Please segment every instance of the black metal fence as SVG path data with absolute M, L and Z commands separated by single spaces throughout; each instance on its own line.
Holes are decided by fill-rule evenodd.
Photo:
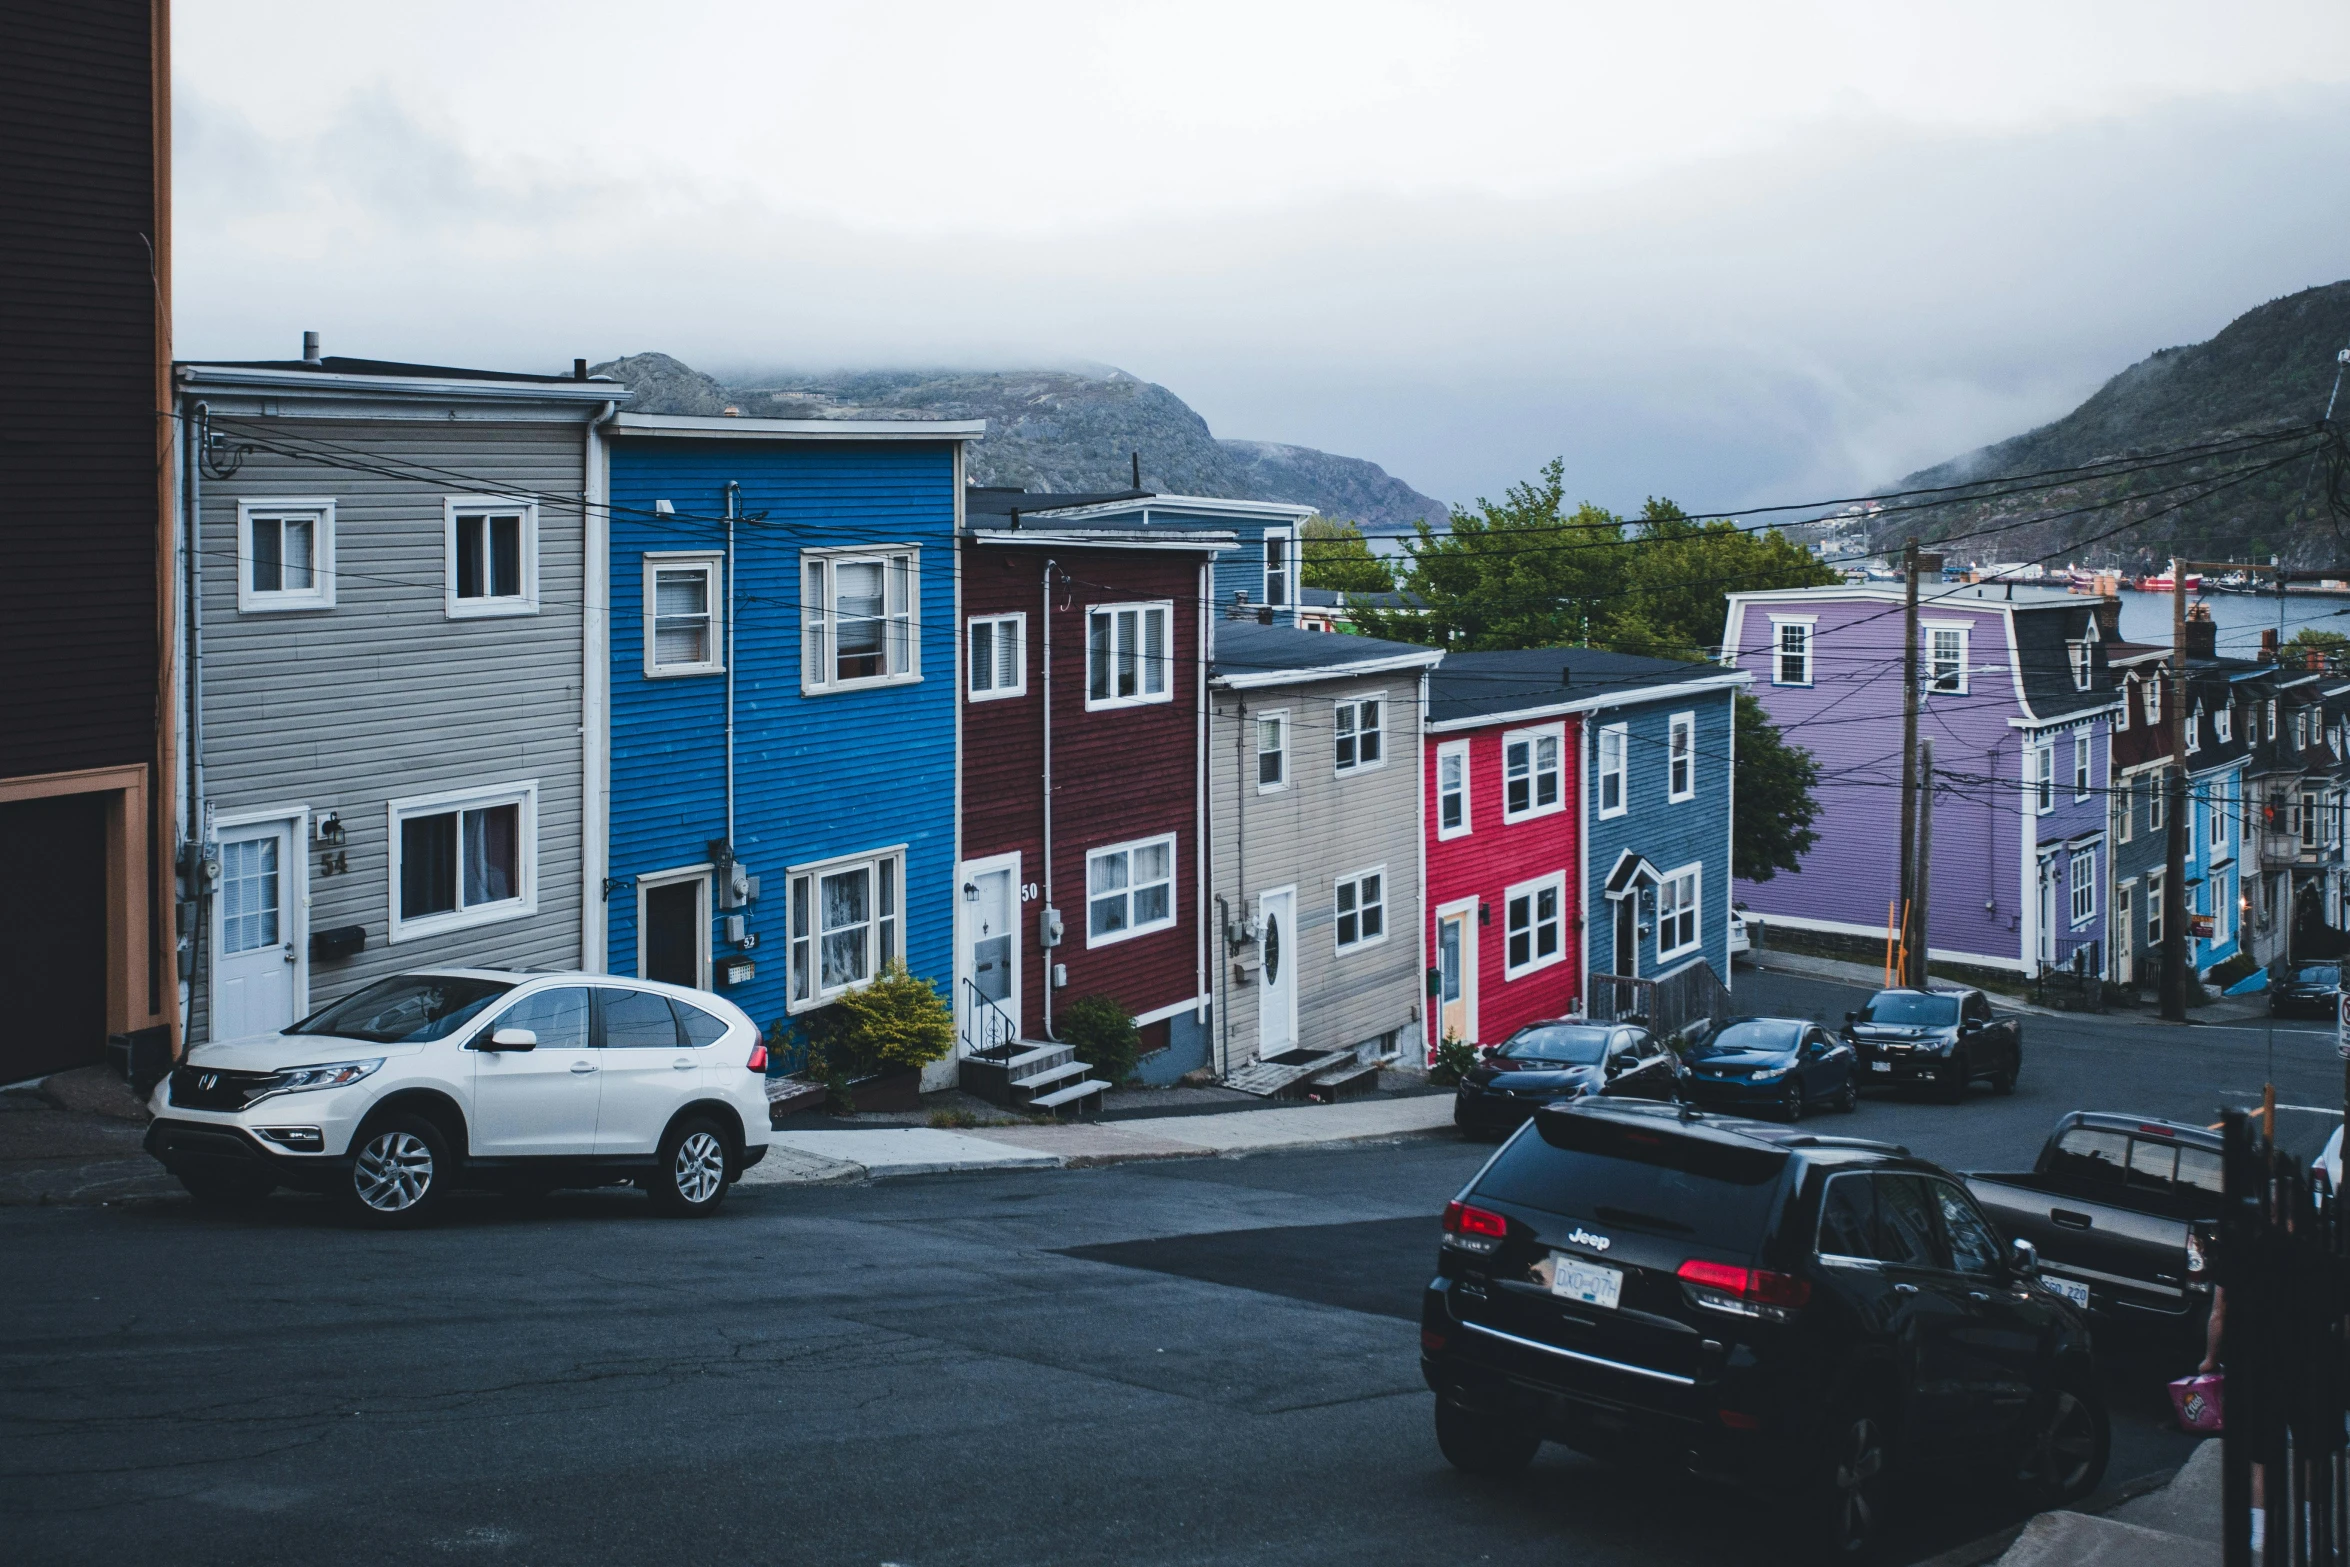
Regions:
M 2325 1178 L 2280 1151 L 2255 1118 L 2233 1110 L 2224 1117 L 2225 1209 L 2219 1232 L 2216 1280 L 2224 1294 L 2223 1560 L 2227 1567 L 2252 1567 L 2253 1473 L 2261 1475 L 2265 1538 L 2260 1567 L 2350 1567 L 2350 1489 L 2345 1472 L 2345 1418 L 2350 1409 L 2350 1359 L 2345 1356 L 2346 1318 L 2350 1318 L 2350 1241 L 2343 1205 Z

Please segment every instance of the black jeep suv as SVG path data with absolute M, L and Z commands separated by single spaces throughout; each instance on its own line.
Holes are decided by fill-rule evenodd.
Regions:
M 1828 1136 L 1671 1106 L 1588 1100 L 1543 1108 L 1498 1152 L 1446 1210 L 1438 1273 L 1423 1297 L 1423 1376 L 1437 1395 L 1436 1436 L 1447 1459 L 1467 1470 L 1496 1473 L 1523 1467 L 1546 1438 L 1611 1461 L 1647 1456 L 1742 1485 L 1783 1506 L 1837 1558 L 1862 1556 L 1879 1538 L 1896 1476 L 1935 1465 L 1984 1465 L 2032 1508 L 2055 1506 L 2087 1494 L 2103 1475 L 2109 1437 L 2084 1315 L 2040 1283 L 2029 1246 L 2007 1247 L 1957 1178 L 1891 1144 Z

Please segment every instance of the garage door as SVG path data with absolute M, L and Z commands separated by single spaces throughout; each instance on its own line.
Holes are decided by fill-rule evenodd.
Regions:
M 0 1084 L 102 1060 L 106 1028 L 106 879 L 105 796 L 87 793 L 0 805 L 0 999 Z

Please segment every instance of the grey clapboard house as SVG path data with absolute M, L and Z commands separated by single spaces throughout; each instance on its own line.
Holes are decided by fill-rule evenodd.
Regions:
M 596 427 L 629 393 L 614 382 L 379 362 L 312 357 L 289 361 L 182 364 L 176 391 L 191 467 L 184 586 L 196 603 L 184 707 L 191 745 L 180 805 L 194 836 L 217 856 L 209 892 L 182 912 L 196 939 L 187 965 L 189 1039 L 199 1042 L 271 1030 L 388 972 L 425 965 L 580 966 L 583 949 L 583 751 L 595 719 L 583 706 L 583 671 L 603 628 L 584 608 L 604 595 L 583 547 L 583 522 L 601 479 Z
M 1219 956 L 1213 1048 L 1221 1075 L 1292 1053 L 1346 1050 L 1418 1065 L 1425 962 L 1420 933 L 1423 874 L 1418 768 L 1425 679 L 1442 654 L 1430 648 L 1243 620 L 1214 620 L 1208 765 L 1211 838 L 1211 907 Z

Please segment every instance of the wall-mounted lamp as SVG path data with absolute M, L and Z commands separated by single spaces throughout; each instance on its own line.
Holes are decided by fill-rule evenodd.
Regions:
M 975 882 L 966 882 L 961 889 L 965 902 L 976 902 L 978 898 L 978 890 Z
M 667 499 L 656 499 L 654 503 L 654 512 L 656 516 L 668 517 L 674 515 L 674 508 L 672 502 Z
M 315 839 L 320 845 L 339 846 L 345 843 L 345 828 L 337 812 L 328 811 L 317 818 L 314 828 Z

